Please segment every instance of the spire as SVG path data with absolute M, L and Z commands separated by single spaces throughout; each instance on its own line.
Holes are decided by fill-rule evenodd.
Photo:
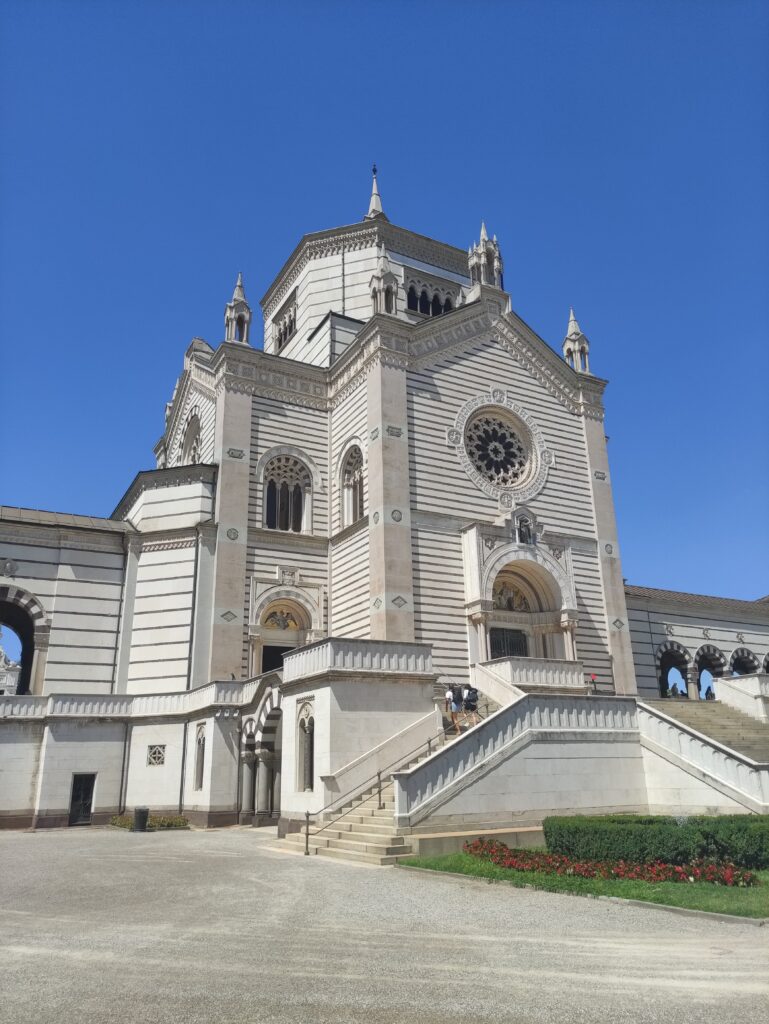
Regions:
M 482 221 L 480 237 L 480 242 L 482 243 L 488 241 L 488 237 L 486 228 L 485 221 Z
M 242 273 L 239 273 L 237 279 L 232 298 L 225 306 L 225 340 L 229 342 L 239 342 L 248 343 L 248 338 L 252 313 L 246 300 L 244 291 Z
M 590 374 L 589 359 L 589 341 L 582 331 L 576 318 L 573 308 L 570 307 L 569 320 L 566 335 L 564 339 L 562 348 L 564 360 L 577 372 Z
M 574 311 L 572 307 L 570 307 L 569 321 L 567 330 L 566 337 L 573 337 L 580 336 L 582 333 L 581 329 L 576 319 Z
M 242 273 L 239 272 L 232 299 L 233 303 L 238 301 L 242 302 L 246 302 L 243 284 Z
M 388 219 L 384 213 L 377 183 L 377 168 L 375 163 L 372 168 L 373 181 L 372 182 L 372 190 L 368 212 L 364 219 L 374 219 L 380 217 L 386 220 Z

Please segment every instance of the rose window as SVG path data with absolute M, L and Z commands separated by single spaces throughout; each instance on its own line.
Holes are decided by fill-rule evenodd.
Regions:
M 515 485 L 524 475 L 527 465 L 528 453 L 522 440 L 510 425 L 498 417 L 483 414 L 471 422 L 466 433 L 466 445 L 468 454 L 475 468 L 486 478 L 498 486 L 507 487 Z

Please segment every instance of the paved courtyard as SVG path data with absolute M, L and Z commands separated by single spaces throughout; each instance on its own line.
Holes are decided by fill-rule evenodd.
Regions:
M 282 1022 L 401 1024 L 448 1024 L 452 1022 L 666 1022 L 765 1022 L 769 995 L 769 928 L 689 918 L 654 910 L 385 869 L 362 867 L 276 851 L 274 837 L 262 831 L 238 830 L 140 835 L 108 830 L 69 830 L 41 833 L 0 833 L 0 973 L 0 1020 L 4 1024 L 176 1022 L 228 1024 Z

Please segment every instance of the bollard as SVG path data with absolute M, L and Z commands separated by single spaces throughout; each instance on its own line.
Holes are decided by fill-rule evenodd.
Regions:
M 304 854 L 309 856 L 309 834 L 310 816 L 310 812 L 306 810 L 305 815 L 305 847 Z
M 148 807 L 136 807 L 134 811 L 134 817 L 132 831 L 137 832 L 146 832 L 148 827 L 149 809 Z

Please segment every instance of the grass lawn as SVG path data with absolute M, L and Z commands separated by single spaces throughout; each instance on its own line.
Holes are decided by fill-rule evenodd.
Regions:
M 759 886 L 748 888 L 730 888 L 704 883 L 682 883 L 668 882 L 657 884 L 638 881 L 613 879 L 609 880 L 559 876 L 506 869 L 464 853 L 457 853 L 442 856 L 405 858 L 399 863 L 404 865 L 508 882 L 517 887 L 532 886 L 546 891 L 587 895 L 604 895 L 692 909 L 750 917 L 769 917 L 769 871 L 755 872 L 761 882 Z

